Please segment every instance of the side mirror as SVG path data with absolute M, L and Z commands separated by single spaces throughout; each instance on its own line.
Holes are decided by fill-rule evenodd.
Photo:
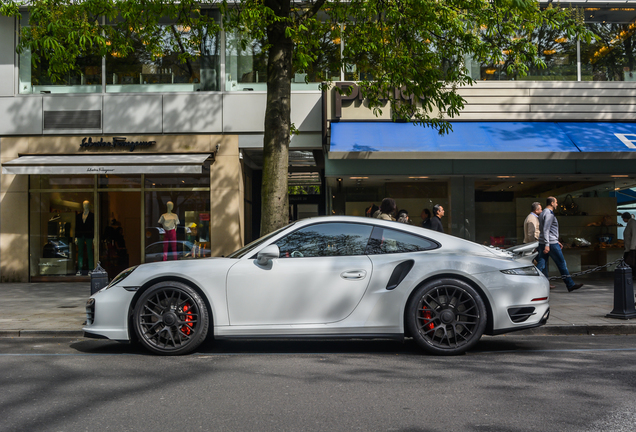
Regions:
M 270 261 L 275 258 L 279 258 L 280 254 L 279 247 L 275 244 L 271 244 L 260 251 L 257 255 L 257 263 L 260 265 L 266 265 Z

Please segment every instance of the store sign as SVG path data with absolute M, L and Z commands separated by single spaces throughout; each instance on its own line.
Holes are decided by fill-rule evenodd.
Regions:
M 342 111 L 343 101 L 347 101 L 363 100 L 362 94 L 358 85 L 352 82 L 339 82 L 335 84 L 341 92 L 335 90 L 335 117 L 339 119 L 342 117 Z M 385 101 L 392 99 L 398 101 L 402 101 L 411 104 L 415 104 L 415 96 L 412 94 L 406 94 L 406 87 L 396 88 L 388 93 L 386 97 L 381 99 Z
M 84 137 L 80 145 L 80 149 L 84 149 L 92 147 L 96 147 L 98 148 L 102 147 L 107 148 L 127 148 L 131 153 L 138 147 L 149 147 L 155 145 L 157 141 L 135 141 L 127 142 L 125 137 L 113 137 L 112 141 L 106 141 L 102 138 L 98 141 L 93 141 L 91 137 Z
M 636 149 L 636 134 L 622 134 L 614 133 L 615 136 L 629 148 L 632 149 Z M 627 138 L 627 137 L 631 137 L 632 138 Z

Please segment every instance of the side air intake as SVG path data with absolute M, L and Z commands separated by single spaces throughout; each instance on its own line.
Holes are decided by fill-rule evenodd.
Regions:
M 414 264 L 414 260 L 407 260 L 397 265 L 394 270 L 387 284 L 386 289 L 389 290 L 395 289 L 402 281 L 405 278 L 412 268 Z

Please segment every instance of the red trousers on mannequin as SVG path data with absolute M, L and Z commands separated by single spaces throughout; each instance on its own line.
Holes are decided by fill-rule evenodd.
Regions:
M 173 259 L 177 261 L 177 253 L 176 230 L 169 230 L 165 232 L 164 238 L 163 253 L 163 261 L 168 261 L 168 248 L 170 248 L 173 254 Z

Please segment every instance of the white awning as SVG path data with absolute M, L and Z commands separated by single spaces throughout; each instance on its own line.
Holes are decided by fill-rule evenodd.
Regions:
M 212 154 L 173 154 L 97 155 L 26 155 L 2 164 L 2 174 L 44 174 L 55 175 L 78 174 L 200 174 L 202 170 L 202 165 Z

